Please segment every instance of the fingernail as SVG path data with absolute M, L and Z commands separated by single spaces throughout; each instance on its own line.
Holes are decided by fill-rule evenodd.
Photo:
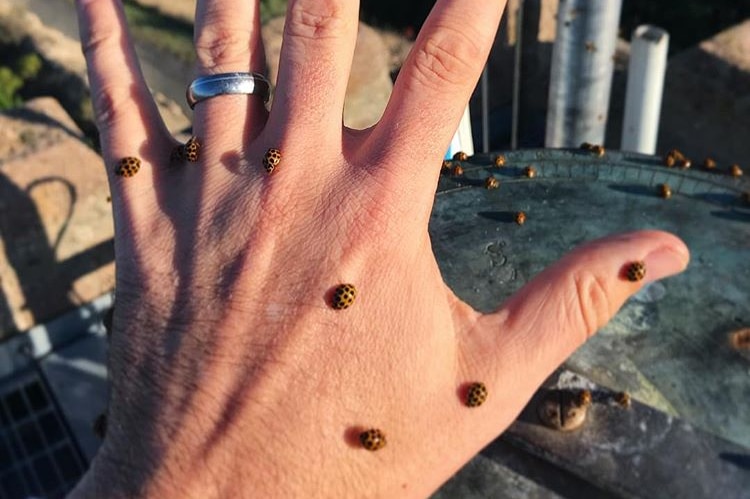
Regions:
M 646 268 L 646 275 L 643 282 L 648 283 L 682 272 L 686 268 L 689 261 L 689 255 L 686 248 L 677 248 L 669 246 L 664 246 L 652 252 L 645 257 L 644 261 Z

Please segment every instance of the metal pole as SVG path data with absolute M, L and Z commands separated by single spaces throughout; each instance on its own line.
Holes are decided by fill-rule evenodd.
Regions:
M 516 41 L 514 59 L 513 90 L 512 113 L 511 147 L 512 151 L 518 149 L 519 135 L 520 107 L 520 93 L 522 53 L 524 0 L 520 0 L 518 7 L 516 27 Z
M 576 147 L 583 142 L 604 144 L 614 63 L 613 58 L 615 52 L 622 0 L 560 0 L 556 39 L 553 50 L 545 145 L 549 147 Z
M 669 34 L 661 28 L 645 25 L 637 28 L 633 35 L 628 73 L 628 77 L 621 146 L 622 150 L 653 154 L 656 150 L 663 92 L 667 65 L 667 58 L 669 43 Z
M 482 106 L 481 110 L 482 130 L 482 152 L 486 154 L 490 150 L 489 141 L 489 93 L 488 86 L 489 88 L 488 73 L 488 65 L 485 65 L 481 78 L 481 100 Z

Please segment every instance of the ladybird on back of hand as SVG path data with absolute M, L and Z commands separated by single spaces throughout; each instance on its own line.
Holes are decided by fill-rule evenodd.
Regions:
M 185 159 L 189 162 L 194 163 L 198 161 L 199 152 L 201 145 L 198 140 L 196 136 L 191 136 L 189 140 L 185 143 L 184 148 L 184 155 Z
M 382 449 L 387 443 L 385 435 L 381 430 L 375 428 L 371 428 L 360 433 L 359 438 L 361 444 L 367 451 L 376 451 Z
M 473 382 L 469 387 L 467 391 L 466 400 L 466 405 L 469 407 L 477 407 L 482 405 L 486 401 L 488 396 L 488 392 L 487 388 L 485 384 L 481 382 Z
M 354 302 L 357 295 L 357 291 L 354 285 L 350 284 L 342 284 L 335 289 L 331 304 L 332 307 L 337 310 L 342 310 L 350 307 Z
M 141 160 L 135 157 L 126 157 L 121 159 L 118 163 L 115 168 L 115 174 L 119 176 L 126 177 L 131 177 L 135 175 L 139 170 L 141 166 Z
M 274 148 L 270 148 L 265 154 L 262 162 L 264 167 L 269 174 L 273 172 L 280 163 L 281 159 L 281 150 Z

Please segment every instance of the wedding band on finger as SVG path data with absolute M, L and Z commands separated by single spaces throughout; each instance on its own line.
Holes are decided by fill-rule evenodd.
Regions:
M 270 97 L 270 83 L 264 76 L 258 73 L 234 72 L 204 76 L 196 79 L 188 86 L 186 93 L 187 102 L 192 110 L 198 102 L 221 95 L 237 94 L 256 95 L 261 97 L 266 104 Z

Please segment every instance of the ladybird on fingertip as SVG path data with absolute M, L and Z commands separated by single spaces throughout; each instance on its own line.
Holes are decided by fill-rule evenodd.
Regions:
M 628 280 L 632 282 L 636 282 L 640 281 L 644 278 L 646 274 L 646 270 L 645 263 L 641 261 L 637 261 L 630 264 L 627 269 L 626 275 Z

